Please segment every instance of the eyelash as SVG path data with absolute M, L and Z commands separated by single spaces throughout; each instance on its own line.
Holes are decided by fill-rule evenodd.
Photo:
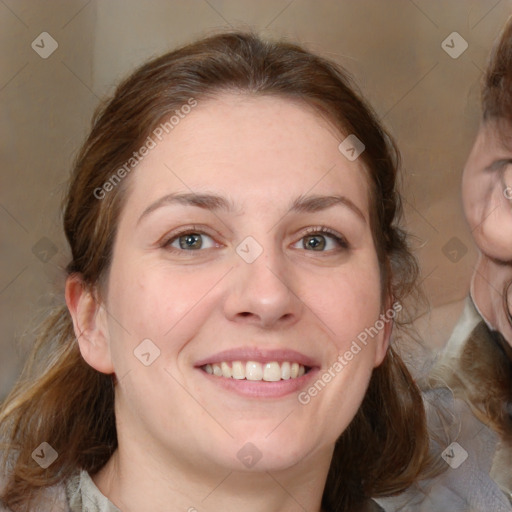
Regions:
M 308 228 L 306 231 L 301 238 L 315 234 L 322 235 L 327 235 L 333 239 L 334 239 L 341 249 L 346 250 L 350 248 L 350 246 L 346 238 L 334 231 L 329 228 L 322 226 L 318 226 L 314 227 Z M 326 252 L 325 250 L 320 252 Z M 314 250 L 310 252 L 315 252 Z
M 213 239 L 213 236 L 203 231 L 195 226 L 191 226 L 171 234 L 160 243 L 161 247 L 175 253 L 197 252 L 201 252 L 201 249 L 194 250 L 178 249 L 170 245 L 182 236 L 188 234 L 205 235 Z M 324 226 L 314 226 L 306 229 L 299 241 L 300 240 L 308 236 L 317 235 L 326 235 L 335 241 L 339 245 L 339 249 L 335 251 L 337 252 L 350 249 L 350 246 L 346 238 L 331 229 Z M 318 252 L 325 253 L 332 252 L 332 250 L 326 251 L 306 251 L 309 252 Z

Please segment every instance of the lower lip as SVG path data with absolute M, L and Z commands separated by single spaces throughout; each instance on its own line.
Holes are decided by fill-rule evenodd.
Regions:
M 245 397 L 258 398 L 280 398 L 295 393 L 304 388 L 315 378 L 319 371 L 318 369 L 312 369 L 302 376 L 296 378 L 272 382 L 266 381 L 254 381 L 243 379 L 236 379 L 216 376 L 208 373 L 201 369 L 198 369 L 205 378 L 214 383 L 228 390 Z

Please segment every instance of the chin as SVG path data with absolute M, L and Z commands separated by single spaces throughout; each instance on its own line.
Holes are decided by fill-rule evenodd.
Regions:
M 274 431 L 271 435 L 267 429 L 265 433 L 239 436 L 224 443 L 215 445 L 221 448 L 222 452 L 216 457 L 218 464 L 226 467 L 234 471 L 241 471 L 258 472 L 287 470 L 302 461 L 315 451 L 315 447 L 311 443 L 311 439 L 299 444 L 296 434 L 288 431 L 280 435 Z

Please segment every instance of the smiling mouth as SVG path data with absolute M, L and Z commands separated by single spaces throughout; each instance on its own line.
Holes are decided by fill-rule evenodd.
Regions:
M 298 379 L 307 373 L 311 368 L 295 362 L 290 362 L 286 361 L 281 363 L 274 361 L 263 363 L 248 360 L 250 361 L 236 361 L 224 362 L 202 365 L 201 369 L 207 373 L 215 376 L 238 380 L 259 381 L 276 382 L 282 380 Z

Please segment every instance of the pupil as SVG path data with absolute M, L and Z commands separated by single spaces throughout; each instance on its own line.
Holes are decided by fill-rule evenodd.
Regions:
M 320 240 L 320 237 L 316 236 L 310 236 L 312 237 L 308 237 L 307 245 L 311 248 L 315 249 L 321 247 L 319 248 L 324 248 L 325 244 L 325 240 Z
M 184 244 L 180 243 L 181 247 L 184 248 L 200 248 L 202 244 L 201 245 L 200 235 L 198 234 L 189 234 L 182 237 L 182 240 L 184 240 Z

